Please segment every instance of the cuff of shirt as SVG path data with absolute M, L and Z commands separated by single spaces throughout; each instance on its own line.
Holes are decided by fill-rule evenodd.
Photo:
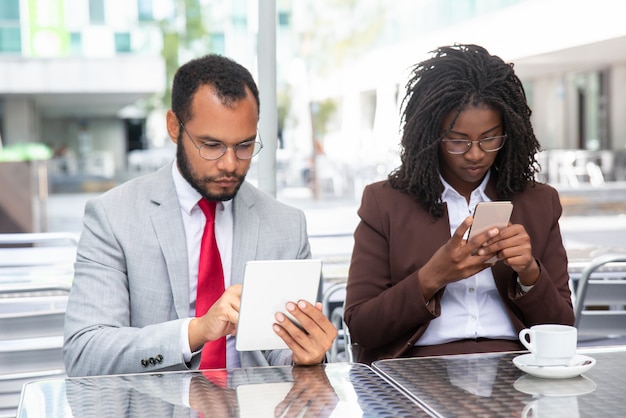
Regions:
M 192 356 L 191 350 L 189 344 L 189 339 L 188 335 L 189 325 L 192 319 L 193 318 L 188 318 L 182 323 L 181 336 L 181 350 L 183 357 L 184 362 L 188 364 L 191 360 Z
M 520 291 L 522 294 L 526 293 L 531 290 L 534 286 L 534 285 L 527 286 L 522 284 L 521 283 L 518 276 L 517 281 L 518 287 Z

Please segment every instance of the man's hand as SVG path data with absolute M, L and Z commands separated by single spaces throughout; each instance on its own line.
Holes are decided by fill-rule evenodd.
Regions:
M 336 328 L 332 324 L 322 313 L 322 304 L 318 302 L 315 307 L 308 302 L 301 300 L 297 304 L 292 302 L 287 303 L 286 308 L 289 313 L 298 320 L 302 327 L 302 329 L 295 324 L 284 313 L 278 313 L 274 316 L 277 322 L 274 326 L 274 330 L 285 342 L 291 350 L 293 354 L 292 361 L 297 365 L 311 365 L 321 363 L 324 359 L 327 351 L 331 348 L 332 344 L 338 333 Z
M 189 391 L 189 403 L 192 409 L 198 412 L 203 413 L 205 417 L 213 416 L 234 417 L 239 416 L 239 407 L 235 391 L 233 389 L 221 387 L 209 380 L 212 376 L 207 373 L 208 378 L 203 375 L 194 375 L 191 380 Z
M 292 375 L 294 379 L 294 384 L 284 400 L 277 405 L 275 409 L 275 416 L 278 417 L 330 417 L 338 404 L 339 398 L 329 381 L 325 371 L 324 366 L 315 366 L 303 367 L 295 366 L 292 370 Z
M 227 335 L 235 335 L 239 316 L 242 284 L 235 284 L 226 289 L 220 298 L 215 302 L 204 316 L 192 319 L 189 325 L 189 338 L 190 348 L 192 352 L 196 350 L 206 342 L 216 340 Z

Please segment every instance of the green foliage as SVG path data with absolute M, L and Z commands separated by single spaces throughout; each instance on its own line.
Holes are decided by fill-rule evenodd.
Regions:
M 181 55 L 186 56 L 190 55 L 193 56 L 208 53 L 208 50 L 198 50 L 198 45 L 210 45 L 210 33 L 206 30 L 206 26 L 205 22 L 207 17 L 202 13 L 207 13 L 208 8 L 202 8 L 200 0 L 178 0 L 176 4 L 177 8 L 177 15 L 184 15 L 184 25 L 181 30 L 178 18 L 160 21 L 160 26 L 163 39 L 163 47 L 161 54 L 165 62 L 166 70 L 166 84 L 163 95 L 159 97 L 157 106 L 169 109 L 171 101 L 171 86 L 174 74 L 181 64 L 180 59 Z
M 337 112 L 338 107 L 336 102 L 332 99 L 327 99 L 323 101 L 318 103 L 313 106 L 314 111 L 312 112 L 313 128 L 316 136 L 321 137 L 326 133 L 328 127 L 328 123 L 334 118 Z
M 0 162 L 15 161 L 45 160 L 52 157 L 52 150 L 46 145 L 41 143 L 21 142 L 2 147 L 0 147 Z
M 356 0 L 328 0 L 324 2 L 311 2 L 309 6 L 313 22 L 308 31 L 301 33 L 302 39 L 301 44 L 304 49 L 300 54 L 307 59 L 307 65 L 312 72 L 323 74 L 338 67 L 343 63 L 349 62 L 360 57 L 366 51 L 379 44 L 392 29 L 389 26 L 391 9 L 385 5 L 383 1 L 377 2 L 372 6 L 371 2 L 360 2 Z

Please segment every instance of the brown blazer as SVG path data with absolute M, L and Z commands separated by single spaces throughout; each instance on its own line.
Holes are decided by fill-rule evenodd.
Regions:
M 440 315 L 440 302 L 444 289 L 438 291 L 427 307 L 418 284 L 418 271 L 450 237 L 448 214 L 438 219 L 431 217 L 422 205 L 408 195 L 392 188 L 386 180 L 367 186 L 364 191 L 361 206 L 358 212 L 361 220 L 354 234 L 355 241 L 348 278 L 345 311 L 345 320 L 353 339 L 361 348 L 359 361 L 367 363 L 380 359 L 415 355 L 414 344 L 424 332 L 431 320 Z M 518 194 L 512 200 L 514 205 L 511 222 L 523 225 L 531 239 L 533 255 L 539 262 L 541 269 L 540 277 L 532 289 L 524 295 L 517 294 L 517 274 L 501 261 L 492 267 L 497 288 L 516 331 L 540 323 L 555 323 L 573 325 L 574 317 L 569 286 L 568 263 L 558 223 L 562 210 L 557 191 L 546 184 L 538 184 Z M 490 181 L 485 193 L 495 200 L 495 185 Z M 468 352 L 453 346 L 442 348 L 441 353 Z M 506 351 L 494 341 L 493 347 L 485 351 Z M 428 354 L 436 353 L 439 346 L 432 346 Z

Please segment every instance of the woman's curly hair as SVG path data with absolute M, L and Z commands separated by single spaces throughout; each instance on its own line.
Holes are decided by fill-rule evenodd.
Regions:
M 530 121 L 531 111 L 527 103 L 523 85 L 514 72 L 512 64 L 505 63 L 501 58 L 489 54 L 485 48 L 475 45 L 456 45 L 437 48 L 433 57 L 415 65 L 406 86 L 406 94 L 402 103 L 401 125 L 402 129 L 401 150 L 401 165 L 388 176 L 393 188 L 403 191 L 421 202 L 431 215 L 438 218 L 445 213 L 441 196 L 444 189 L 439 176 L 439 142 L 452 127 L 461 111 L 468 105 L 486 105 L 501 112 L 504 133 L 508 136 L 504 146 L 498 153 L 490 174 L 495 179 L 498 198 L 509 199 L 513 194 L 524 190 L 526 186 L 535 182 L 535 175 L 539 169 L 535 156 L 540 149 L 540 145 L 536 138 Z M 457 111 L 451 123 L 442 134 L 442 120 L 453 111 Z

